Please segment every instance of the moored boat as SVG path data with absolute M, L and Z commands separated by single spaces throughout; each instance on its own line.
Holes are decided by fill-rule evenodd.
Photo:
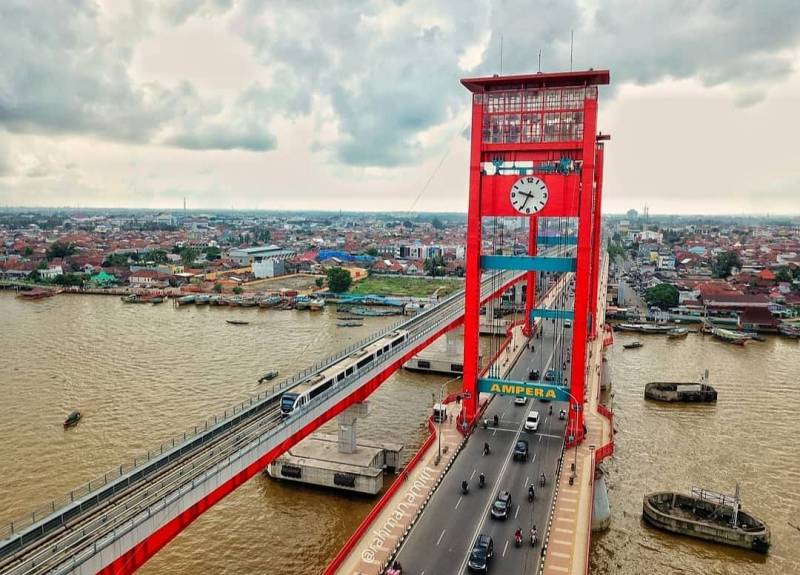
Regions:
M 687 328 L 677 327 L 668 331 L 667 334 L 668 338 L 673 339 L 685 338 L 688 335 L 689 331 Z
M 325 300 L 322 298 L 311 298 L 309 301 L 309 309 L 312 311 L 318 311 L 322 310 L 325 306 Z
M 623 348 L 626 349 L 634 349 L 643 347 L 642 343 L 638 341 L 637 341 L 632 342 L 627 344 L 623 344 Z
M 275 378 L 279 375 L 279 371 L 277 370 L 269 370 L 260 378 L 259 378 L 258 382 L 261 383 L 265 381 L 269 381 Z
M 36 300 L 45 298 L 53 296 L 56 292 L 48 289 L 34 288 L 35 289 L 24 291 L 20 291 L 17 295 L 18 298 L 26 300 Z
M 364 325 L 362 321 L 338 321 L 336 325 L 338 326 L 336 327 L 359 327 Z
M 196 294 L 191 294 L 189 295 L 183 296 L 177 299 L 177 305 L 182 306 L 180 305 L 185 305 L 194 303 L 196 299 Z
M 122 296 L 120 298 L 123 303 L 140 303 L 140 298 L 141 297 L 136 294 L 130 294 Z
M 75 426 L 81 420 L 82 416 L 80 412 L 76 410 L 71 412 L 63 423 L 63 428 L 67 428 Z
M 149 303 L 154 304 L 160 304 L 164 302 L 164 298 L 160 296 L 154 296 L 148 300 Z
M 714 338 L 723 342 L 743 346 L 750 339 L 749 335 L 734 331 L 721 328 L 713 328 L 711 333 Z
M 210 303 L 210 295 L 204 294 L 202 294 L 197 296 L 195 301 L 196 305 L 205 305 Z
M 793 325 L 783 323 L 778 326 L 778 331 L 782 336 L 793 338 L 800 339 L 800 327 Z
M 258 302 L 259 308 L 269 308 L 274 307 L 279 304 L 282 300 L 281 296 L 275 295 L 271 295 L 260 299 Z
M 717 402 L 717 392 L 712 386 L 704 383 L 655 382 L 646 383 L 644 394 L 645 398 L 665 402 Z
M 226 320 L 227 323 L 233 325 L 249 325 L 250 321 L 240 320 Z
M 768 552 L 770 545 L 770 530 L 764 522 L 742 509 L 738 494 L 738 485 L 734 496 L 725 495 L 694 487 L 690 496 L 674 492 L 656 492 L 645 495 L 643 501 L 643 519 L 652 526 L 675 533 L 752 550 L 762 553 Z

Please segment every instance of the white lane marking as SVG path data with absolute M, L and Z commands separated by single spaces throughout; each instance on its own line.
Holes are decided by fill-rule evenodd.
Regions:
M 529 476 L 526 476 L 526 478 L 524 484 L 525 486 L 529 485 Z M 534 460 L 535 461 L 536 454 L 535 456 L 535 453 L 532 460 L 532 464 Z
M 446 529 L 443 529 L 437 541 L 436 545 L 438 546 L 440 543 L 445 533 Z
M 492 433 L 492 436 L 495 436 L 497 431 L 497 429 L 496 427 Z
M 515 515 L 515 519 L 517 519 L 520 507 L 519 504 L 516 508 Z
M 508 546 L 509 541 L 507 540 L 506 540 L 502 554 L 502 557 L 504 557 L 506 553 Z
M 458 501 L 456 505 L 455 504 L 455 508 L 456 510 L 459 506 L 463 498 L 463 496 L 461 496 Z
M 477 471 L 475 468 L 469 478 L 471 481 L 474 477 Z
M 532 464 L 536 462 L 535 461 L 537 455 L 535 452 L 534 454 L 531 462 Z M 527 478 L 526 481 L 527 483 Z

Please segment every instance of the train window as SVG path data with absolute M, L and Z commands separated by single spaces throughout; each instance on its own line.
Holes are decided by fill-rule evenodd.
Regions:
M 384 352 L 388 352 L 390 348 L 390 346 L 388 345 L 383 348 L 383 349 Z
M 452 370 L 451 371 L 460 373 L 463 372 L 463 365 L 461 364 L 451 364 L 450 369 Z
M 357 364 L 357 368 L 361 368 L 372 362 L 374 358 L 373 357 L 372 355 L 368 355 L 368 356 L 360 360 Z
M 354 367 L 351 366 L 346 370 L 345 374 L 348 376 L 352 375 L 354 371 Z
M 417 367 L 426 369 L 430 368 L 431 365 L 429 361 L 425 360 L 417 360 Z
M 331 387 L 334 381 L 331 379 L 309 390 L 308 395 L 311 400 L 316 397 Z
M 383 353 L 383 349 L 378 349 L 376 353 L 376 357 L 381 356 Z
M 404 341 L 405 337 L 404 336 L 394 341 L 393 341 L 391 345 L 392 349 L 393 348 L 399 345 Z
M 339 373 L 337 377 L 337 381 L 340 381 L 344 379 L 345 377 L 345 373 L 343 372 L 341 373 Z

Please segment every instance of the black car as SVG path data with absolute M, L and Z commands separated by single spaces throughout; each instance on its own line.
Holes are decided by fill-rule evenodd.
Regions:
M 504 520 L 508 518 L 512 509 L 512 505 L 510 493 L 505 491 L 499 493 L 491 509 L 491 517 Z
M 529 445 L 527 440 L 519 440 L 516 444 L 513 455 L 513 460 L 527 461 L 529 452 Z
M 538 381 L 540 378 L 540 371 L 536 369 L 529 371 L 528 378 L 531 381 Z
M 488 573 L 488 565 L 493 556 L 493 540 L 488 534 L 480 534 L 477 539 L 470 553 L 468 564 L 468 570 L 472 572 Z
M 548 382 L 552 382 L 556 381 L 557 375 L 556 371 L 551 369 L 550 369 L 545 372 L 544 380 Z

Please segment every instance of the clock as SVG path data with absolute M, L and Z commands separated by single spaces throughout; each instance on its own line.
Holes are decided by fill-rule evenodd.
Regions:
M 538 213 L 546 206 L 549 195 L 546 184 L 539 178 L 535 176 L 523 176 L 516 181 L 512 186 L 510 190 L 510 199 L 511 203 L 517 212 L 525 215 Z

